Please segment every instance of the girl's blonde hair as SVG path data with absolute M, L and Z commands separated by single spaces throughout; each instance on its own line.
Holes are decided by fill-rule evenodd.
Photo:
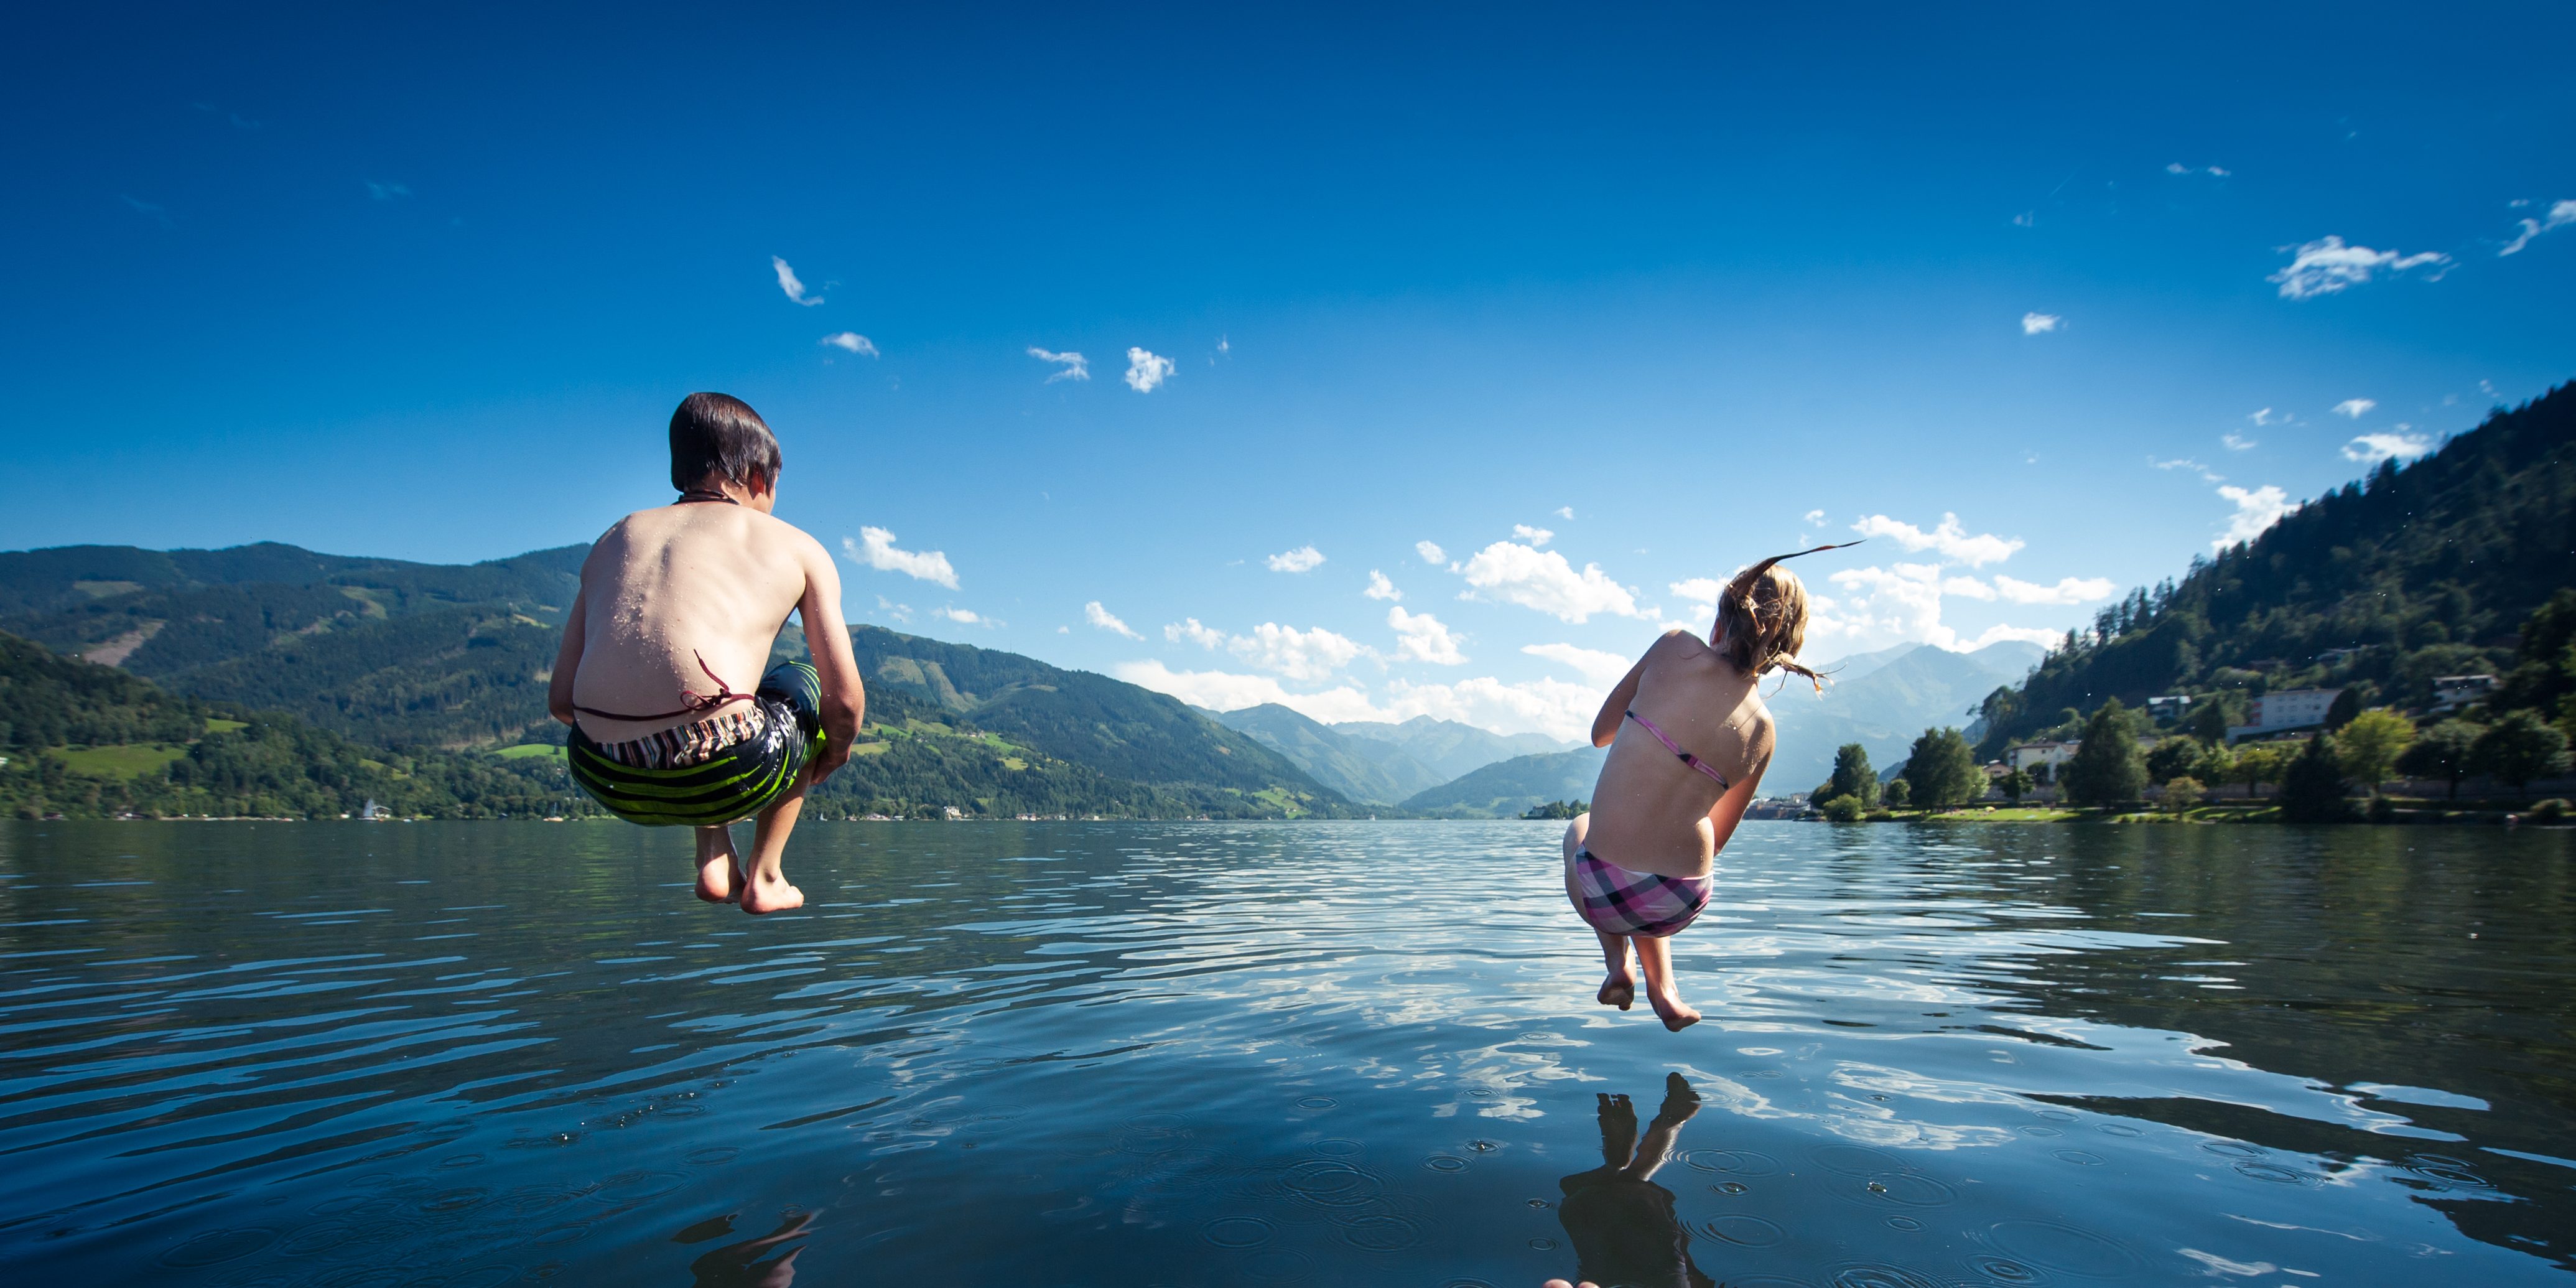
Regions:
M 1823 546 L 1764 559 L 1739 573 L 1721 593 L 1716 617 L 1724 639 L 1724 656 L 1742 672 L 1756 679 L 1774 669 L 1806 677 L 1821 689 L 1821 675 L 1798 660 L 1808 619 L 1808 599 L 1801 580 L 1791 571 L 1776 566 L 1787 559 L 1860 543 Z

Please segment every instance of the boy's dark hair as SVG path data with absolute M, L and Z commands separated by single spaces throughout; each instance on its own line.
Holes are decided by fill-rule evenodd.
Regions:
M 699 392 L 686 396 L 674 413 L 669 426 L 672 484 L 682 492 L 698 487 L 712 471 L 748 488 L 755 474 L 773 489 L 782 463 L 780 449 L 771 430 L 753 409 L 739 399 L 721 393 Z

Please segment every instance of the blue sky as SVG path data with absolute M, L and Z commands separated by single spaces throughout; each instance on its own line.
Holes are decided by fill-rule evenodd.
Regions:
M 1800 569 L 1826 601 L 1809 655 L 2056 633 L 2288 505 L 2576 373 L 2576 88 L 2560 57 L 2576 19 L 2564 6 L 2160 6 L 1844 7 L 1823 18 L 1744 7 L 1315 8 L 1246 15 L 1187 8 L 828 11 L 375 14 L 216 10 L 18 21 L 5 147 L 14 503 L 0 514 L 0 545 L 289 543 L 449 562 L 589 539 L 625 510 L 665 500 L 662 423 L 681 394 L 721 388 L 758 406 L 786 445 L 781 514 L 846 552 L 852 617 L 1115 673 L 1218 706 L 1283 697 L 1326 719 L 1429 714 L 1564 733 L 1663 623 L 1705 623 L 1700 581 L 1801 542 L 1876 534 Z

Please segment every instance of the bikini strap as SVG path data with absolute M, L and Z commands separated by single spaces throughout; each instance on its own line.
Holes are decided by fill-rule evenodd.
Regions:
M 696 650 L 693 654 L 704 673 L 718 684 L 718 691 L 710 695 L 702 695 L 683 689 L 684 707 L 675 711 L 645 715 L 624 714 L 576 705 L 572 708 L 578 713 L 593 715 L 608 719 L 632 722 L 645 722 L 696 714 L 716 709 L 735 701 L 743 700 L 754 696 L 732 692 L 727 682 L 715 674 Z
M 1723 787 L 1730 785 L 1723 773 L 1681 747 L 1658 727 L 1632 710 L 1628 709 L 1623 712 L 1626 718 L 1637 723 L 1683 763 L 1716 781 Z

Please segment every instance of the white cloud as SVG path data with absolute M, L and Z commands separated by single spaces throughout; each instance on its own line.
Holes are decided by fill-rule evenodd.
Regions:
M 1682 599 L 1714 608 L 1723 592 L 1725 584 L 1713 578 L 1699 577 L 1668 584 L 1668 593 Z
M 1264 560 L 1268 568 L 1273 571 L 1290 573 L 1303 573 L 1311 570 L 1327 560 L 1312 544 L 1269 556 Z
M 850 331 L 843 331 L 822 338 L 819 343 L 825 346 L 837 347 L 853 354 L 871 357 L 879 357 L 879 351 L 869 338 Z
M 2551 206 L 2544 220 L 2525 218 L 2518 221 L 2521 231 L 2512 241 L 2499 250 L 2499 257 L 2520 253 L 2536 236 L 2576 222 L 2576 200 L 2560 200 Z
M 1513 530 L 1516 537 L 1534 547 L 1543 547 L 1556 535 L 1550 530 L 1535 527 L 1525 524 L 1516 524 Z
M 1891 566 L 1837 570 L 1827 579 L 1847 593 L 1846 597 L 1811 594 L 1809 641 L 1817 649 L 1836 644 L 1844 651 L 1903 642 L 1927 643 L 1950 650 L 1971 650 L 2002 639 L 2027 639 L 2044 642 L 2060 634 L 2040 629 L 1999 624 L 1969 638 L 1942 621 L 1942 600 L 1946 595 L 1987 600 L 2012 597 L 1999 586 L 2011 579 L 1998 577 L 1995 589 L 1973 578 L 1945 574 L 1938 564 L 1897 563 Z
M 2200 167 L 2187 166 L 2179 162 L 2173 162 L 2164 167 L 2167 173 L 2177 175 L 2203 174 L 2221 178 L 2227 177 L 2233 172 L 2215 165 Z
M 1972 576 L 1945 577 L 1941 583 L 1941 593 L 1945 595 L 1991 602 L 1997 598 L 1996 588 Z M 1998 580 L 2011 580 L 2006 577 Z
M 1577 684 L 1551 678 L 1508 684 L 1490 676 L 1445 684 L 1414 684 L 1400 680 L 1390 683 L 1383 705 L 1387 713 L 1381 719 L 1400 720 L 1421 714 L 1470 724 L 1500 733 L 1539 732 L 1558 739 L 1573 740 L 1585 736 L 1602 700 L 1597 686 Z
M 1333 671 L 1360 657 L 1364 649 L 1353 640 L 1320 627 L 1303 632 L 1275 623 L 1264 622 L 1247 635 L 1235 635 L 1228 643 L 1229 651 L 1260 669 L 1271 671 L 1297 681 L 1319 681 L 1328 678 Z
M 1369 574 L 1369 584 L 1363 593 L 1365 597 L 1375 600 L 1400 601 L 1403 595 L 1381 571 L 1372 569 Z
M 1802 522 L 1808 526 L 1821 526 L 1825 521 L 1826 515 L 1823 509 L 1814 509 L 1802 516 Z
M 909 605 L 894 602 L 882 595 L 877 595 L 876 600 L 880 610 L 886 612 L 890 618 L 900 623 L 909 623 L 913 611 Z
M 1631 660 L 1619 654 L 1581 647 L 1568 643 L 1523 645 L 1521 652 L 1560 663 L 1596 685 L 1608 685 L 1620 680 L 1631 666 Z
M 2430 453 L 2437 446 L 2429 436 L 2416 433 L 2385 432 L 2356 436 L 2341 448 L 2342 455 L 2349 460 L 2370 464 L 2389 459 L 2410 460 Z
M 2276 423 L 2286 423 L 2289 418 L 2285 415 L 2276 416 L 2272 408 L 2267 407 L 2249 415 L 2248 419 L 2258 426 L 2264 426 Z
M 1866 537 L 1889 537 L 1911 553 L 1933 548 L 1943 556 L 1977 567 L 2007 559 L 2026 545 L 2020 538 L 2007 539 L 1988 534 L 1966 534 L 1954 514 L 1945 513 L 1942 523 L 1929 533 L 1885 515 L 1868 515 L 1851 528 Z
M 411 197 L 413 193 L 404 183 L 396 182 L 366 181 L 365 185 L 372 199 L 381 202 L 388 202 Z
M 878 570 L 896 572 L 942 585 L 953 590 L 959 586 L 956 572 L 942 551 L 908 552 L 895 547 L 896 535 L 884 528 L 869 526 L 862 528 L 859 540 L 844 539 L 845 554 L 854 561 Z
M 2236 432 L 2230 431 L 2222 435 L 2222 443 L 2229 451 L 2250 451 L 2259 445 L 2258 441 L 2245 438 Z
M 2171 162 L 2165 168 L 2167 173 L 2177 175 L 2192 173 L 2192 168 L 2186 166 L 2179 162 Z
M 973 611 L 952 606 L 945 606 L 933 611 L 933 615 L 962 624 L 991 624 L 991 620 Z
M 1962 651 L 1974 651 L 2003 640 L 2013 640 L 2047 646 L 2062 642 L 2062 632 L 2041 628 L 2018 627 L 2005 624 L 1999 624 L 1987 628 L 1976 636 L 1960 641 L 1957 647 Z
M 1111 631 L 1127 638 L 1142 640 L 1142 636 L 1114 614 L 1108 612 L 1100 601 L 1088 601 L 1084 607 L 1085 621 L 1094 627 Z
M 1412 659 L 1440 665 L 1462 665 L 1469 660 L 1460 652 L 1458 637 L 1430 613 L 1413 614 L 1399 606 L 1390 607 L 1387 623 L 1398 635 L 1396 655 L 1399 659 Z
M 1461 571 L 1470 588 L 1461 598 L 1480 598 L 1516 604 L 1550 614 L 1570 623 L 1583 623 L 1596 613 L 1636 618 L 1644 615 L 1635 603 L 1634 591 L 1618 584 L 1601 571 L 1597 564 L 1589 564 L 1578 574 L 1560 553 L 1498 540 L 1469 558 Z
M 2217 474 L 2206 465 L 2190 458 L 2178 458 L 2170 460 L 2158 461 L 2150 457 L 2150 465 L 2161 470 L 2187 470 L 2198 474 L 2206 481 L 2214 483 L 2224 481 L 2224 476 Z
M 1117 678 L 1209 710 L 1228 711 L 1270 703 L 1286 706 L 1321 722 L 1388 719 L 1391 714 L 1374 706 L 1362 689 L 1347 685 L 1315 694 L 1292 693 L 1271 677 L 1214 671 L 1174 671 L 1158 660 L 1119 663 L 1111 669 Z
M 1225 638 L 1223 632 L 1204 626 L 1197 618 L 1189 617 L 1180 624 L 1167 624 L 1163 629 L 1163 636 L 1170 642 L 1192 642 L 1212 651 L 1222 646 Z
M 2342 415 L 2356 420 L 2377 406 L 2375 400 L 2364 398 L 2351 398 L 2338 403 L 2331 409 L 2333 413 Z
M 1060 369 L 1049 375 L 1043 383 L 1053 383 L 1066 380 L 1085 382 L 1090 379 L 1087 362 L 1083 354 L 1073 351 L 1055 352 L 1031 345 L 1027 350 L 1028 355 L 1048 363 L 1058 364 Z
M 2053 585 L 2030 583 L 2000 574 L 1994 578 L 1995 590 L 2005 599 L 2018 604 L 2045 605 L 2075 605 L 2108 598 L 2116 587 L 2110 579 L 2065 577 Z
M 1553 511 L 1554 516 L 1564 520 L 1571 521 L 1575 518 L 1574 512 L 1570 506 L 1562 506 Z
M 2330 235 L 2297 247 L 2292 263 L 2265 279 L 2279 285 L 2279 296 L 2288 299 L 2305 299 L 2336 292 L 2370 281 L 2374 271 L 2385 269 L 2393 272 L 2450 263 L 2448 255 L 2427 251 L 2410 256 L 2394 251 L 2380 251 L 2364 246 L 2347 246 L 2340 236 Z
M 2060 316 L 2027 311 L 2020 322 L 2026 336 L 2056 331 L 2062 328 L 2065 320 Z
M 2230 485 L 2218 488 L 2218 495 L 2237 506 L 2226 533 L 2213 541 L 2213 549 L 2222 549 L 2241 541 L 2250 541 L 2282 517 L 2297 510 L 2300 506 L 2289 501 L 2283 489 L 2273 484 L 2250 490 Z
M 1140 347 L 1131 347 L 1128 351 L 1129 364 L 1123 378 L 1128 387 L 1142 393 L 1150 392 L 1174 374 L 1175 366 L 1173 360 L 1156 355 Z
M 1415 548 L 1417 553 L 1426 563 L 1438 565 L 1444 562 L 1446 557 L 1442 547 L 1428 540 L 1417 541 Z
M 809 297 L 804 286 L 788 263 L 782 257 L 772 256 L 772 262 L 779 287 L 791 301 L 808 307 L 822 305 L 826 301 L 820 296 Z

